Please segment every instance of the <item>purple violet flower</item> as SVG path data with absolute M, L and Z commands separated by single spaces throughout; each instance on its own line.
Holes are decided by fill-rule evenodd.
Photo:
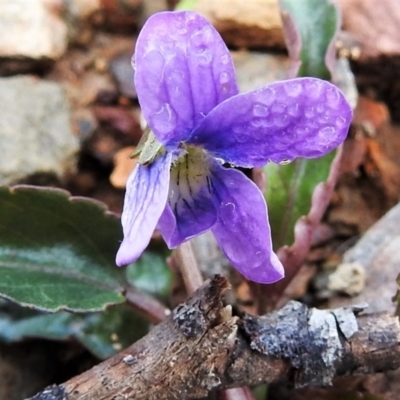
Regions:
M 238 170 L 223 166 L 259 167 L 270 161 L 280 163 L 300 157 L 311 158 L 322 156 L 337 147 L 346 137 L 352 116 L 351 109 L 341 92 L 328 82 L 311 78 L 294 79 L 271 84 L 243 94 L 238 94 L 234 68 L 229 51 L 218 33 L 208 21 L 194 12 L 159 12 L 149 18 L 139 35 L 134 56 L 136 89 L 143 114 L 151 131 L 136 168 L 129 177 L 122 217 L 124 238 L 117 255 L 117 265 L 124 265 L 136 261 L 147 246 L 154 230 L 158 228 L 169 248 L 174 248 L 183 242 L 210 229 L 229 261 L 248 279 L 262 283 L 272 283 L 284 277 L 283 266 L 272 249 L 271 236 L 264 196 L 254 183 Z

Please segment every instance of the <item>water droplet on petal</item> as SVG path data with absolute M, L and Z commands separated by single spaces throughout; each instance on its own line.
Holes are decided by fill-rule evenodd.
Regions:
M 300 113 L 300 108 L 298 103 L 293 103 L 288 106 L 286 110 L 287 114 L 293 117 L 297 117 L 300 116 L 301 112 Z
M 317 120 L 318 124 L 323 125 L 329 122 L 329 117 L 325 115 L 321 115 L 323 116 L 319 116 L 319 118 Z
M 282 128 L 288 126 L 290 122 L 286 114 L 279 114 L 274 116 L 273 121 L 275 126 L 278 127 Z
M 302 88 L 301 84 L 294 82 L 286 82 L 284 86 L 285 91 L 288 96 L 296 98 L 297 97 L 302 93 Z
M 260 96 L 258 96 L 257 101 L 262 105 L 267 107 L 274 103 L 276 99 L 276 90 L 270 87 L 266 87 L 262 92 L 262 97 Z
M 267 107 L 263 105 L 259 104 L 255 104 L 253 107 L 253 115 L 257 117 L 265 117 L 269 115 L 269 111 Z
M 209 65 L 212 61 L 212 55 L 209 49 L 205 47 L 201 49 L 200 48 L 194 53 L 196 56 L 197 61 L 199 65 L 203 65 L 204 66 Z
M 224 55 L 220 57 L 220 60 L 223 65 L 225 65 L 229 63 L 230 58 L 228 54 L 224 54 Z
M 228 83 L 229 81 L 229 74 L 226 72 L 222 72 L 219 77 L 219 81 L 221 85 Z
M 318 81 L 314 81 L 316 80 L 313 81 L 308 83 L 307 87 L 306 85 L 307 93 L 307 97 L 311 99 L 317 99 L 321 97 L 321 90 L 323 83 Z
M 174 69 L 176 70 L 171 71 L 166 78 L 169 87 L 175 91 L 180 90 L 181 87 L 184 86 L 184 82 L 185 76 L 183 71 L 178 70 Z
M 170 132 L 174 130 L 176 126 L 177 120 L 177 116 L 175 112 L 169 104 L 165 103 L 158 111 L 153 113 L 150 118 L 153 124 L 157 126 L 157 131 L 161 134 L 165 134 Z
M 309 119 L 313 118 L 315 115 L 314 107 L 310 106 L 312 107 L 307 107 L 304 112 L 305 117 Z
M 327 126 L 319 130 L 319 134 L 323 136 L 330 136 L 335 134 L 335 128 L 331 126 Z
M 289 159 L 284 159 L 278 163 L 280 164 L 278 165 L 286 165 L 290 164 L 293 160 Z
M 335 125 L 340 129 L 344 128 L 347 124 L 347 122 L 345 118 L 341 116 L 338 116 L 338 117 L 335 122 Z
M 335 108 L 338 104 L 340 100 L 340 96 L 339 91 L 334 88 L 328 88 L 325 95 L 328 106 L 333 107 Z
M 178 28 L 176 32 L 181 35 L 183 35 L 187 33 L 187 28 L 185 26 L 181 26 L 183 27 Z
M 221 205 L 220 210 L 220 218 L 226 225 L 230 226 L 234 226 L 237 222 L 237 221 L 240 216 L 238 212 L 236 212 L 236 206 L 234 203 L 228 202 L 227 203 L 223 202 Z
M 248 139 L 248 135 L 244 133 L 243 133 L 241 134 L 240 134 L 236 136 L 237 142 L 241 143 L 245 143 Z
M 286 105 L 282 103 L 276 103 L 271 106 L 271 112 L 276 113 L 282 114 L 283 113 L 286 111 Z
M 247 130 L 245 129 L 247 128 L 242 125 L 238 125 L 233 128 L 232 131 L 234 133 L 236 141 L 240 143 L 243 143 L 247 141 L 249 136 L 248 135 L 246 132 Z
M 266 123 L 265 125 L 265 120 L 258 118 L 257 119 L 253 119 L 251 122 L 251 125 L 256 128 L 261 128 L 265 127 Z
M 298 136 L 304 137 L 308 135 L 310 130 L 307 126 L 296 126 L 294 129 L 294 133 Z

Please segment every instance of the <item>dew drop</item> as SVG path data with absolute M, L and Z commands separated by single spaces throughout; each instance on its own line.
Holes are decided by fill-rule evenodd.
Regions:
M 198 50 L 194 52 L 197 61 L 199 65 L 203 65 L 204 66 L 209 65 L 212 61 L 212 55 L 209 49 L 205 47 L 202 47 L 195 50 Z
M 230 58 L 228 54 L 224 54 L 224 55 L 220 57 L 220 60 L 223 65 L 225 65 L 229 63 Z
M 283 128 L 288 126 L 290 122 L 286 114 L 281 114 L 279 115 L 275 115 L 273 119 L 274 125 L 277 127 Z
M 179 28 L 178 27 L 177 32 L 178 34 L 183 35 L 187 33 L 187 28 L 184 26 L 183 26 Z
M 335 134 L 335 130 L 334 127 L 330 126 L 327 126 L 319 130 L 319 134 L 323 136 L 330 136 Z
M 304 112 L 305 117 L 309 119 L 313 118 L 315 115 L 314 108 L 312 107 L 307 107 Z
M 302 87 L 299 83 L 287 82 L 284 85 L 284 87 L 285 91 L 288 96 L 296 98 L 297 97 L 302 93 Z
M 293 117 L 297 117 L 300 116 L 300 108 L 298 103 L 294 103 L 294 104 L 289 105 L 286 110 L 287 114 Z
M 305 126 L 296 126 L 294 130 L 294 133 L 298 136 L 304 136 L 308 135 L 310 131 L 309 127 Z
M 283 113 L 286 111 L 286 105 L 282 103 L 276 103 L 271 106 L 271 111 L 274 113 L 282 114 Z
M 167 77 L 166 78 L 169 84 L 177 86 L 183 85 L 185 77 L 184 72 L 180 70 L 174 69 L 176 70 L 171 71 Z
M 253 107 L 253 115 L 257 117 L 265 117 L 269 115 L 269 111 L 267 107 L 263 105 L 259 104 L 255 104 Z
M 289 159 L 284 159 L 278 163 L 280 164 L 278 165 L 286 165 L 290 164 L 293 160 Z
M 325 115 L 320 115 L 317 120 L 318 124 L 323 125 L 323 124 L 327 124 L 329 121 L 329 117 Z
M 220 84 L 224 85 L 225 84 L 229 82 L 229 74 L 226 72 L 222 72 L 219 77 L 219 80 Z
M 276 90 L 270 87 L 266 87 L 262 92 L 262 96 L 259 96 L 257 99 L 262 106 L 268 107 L 274 103 L 276 99 Z
M 246 132 L 247 130 L 245 126 L 241 125 L 234 127 L 232 131 L 235 135 L 235 138 L 237 142 L 242 143 L 246 142 L 248 139 L 248 135 Z
M 321 92 L 321 83 L 319 83 L 316 81 L 312 81 L 306 86 L 307 92 L 307 97 L 309 97 L 311 99 L 316 99 L 320 98 Z
M 162 134 L 166 134 L 172 131 L 176 126 L 177 120 L 177 116 L 175 112 L 169 104 L 165 103 L 158 111 L 153 113 L 151 117 L 152 124 L 157 126 L 157 130 Z
M 221 204 L 220 213 L 220 217 L 221 219 L 226 225 L 231 226 L 235 225 L 237 223 L 238 219 L 240 216 L 238 212 L 236 210 L 236 205 L 233 203 L 227 202 L 229 203 L 223 203 Z
M 251 121 L 251 125 L 256 128 L 261 128 L 265 127 L 265 121 L 262 119 L 256 118 L 258 119 L 254 119 Z
M 248 139 L 248 135 L 244 133 L 243 133 L 241 134 L 240 134 L 236 136 L 237 142 L 241 143 L 245 143 Z
M 340 129 L 344 128 L 346 126 L 347 122 L 345 118 L 341 116 L 339 116 L 336 120 L 335 125 Z
M 326 98 L 327 102 L 330 107 L 336 107 L 338 104 L 340 100 L 340 95 L 338 91 L 334 88 L 329 88 L 326 92 Z

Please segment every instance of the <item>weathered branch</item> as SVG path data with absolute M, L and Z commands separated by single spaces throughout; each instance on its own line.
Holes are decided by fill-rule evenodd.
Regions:
M 308 308 L 297 302 L 291 302 L 281 310 L 262 317 L 245 316 L 232 316 L 231 307 L 223 305 L 223 293 L 228 287 L 227 279 L 218 276 L 207 282 L 184 303 L 177 307 L 171 315 L 153 329 L 150 333 L 127 349 L 86 372 L 60 385 L 52 386 L 30 400 L 140 400 L 194 399 L 206 396 L 211 390 L 258 384 L 264 382 L 291 382 L 295 385 L 316 384 L 327 384 L 335 376 L 346 374 L 366 374 L 400 367 L 400 326 L 397 318 L 386 314 L 356 316 L 357 310 L 339 309 L 324 311 Z

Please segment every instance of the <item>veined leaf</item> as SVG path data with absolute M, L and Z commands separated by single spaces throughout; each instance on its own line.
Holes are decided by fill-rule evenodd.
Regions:
M 340 27 L 340 14 L 333 0 L 280 0 L 284 31 L 285 38 L 290 58 L 293 64 L 291 77 L 299 76 L 300 77 L 306 76 L 317 77 L 324 79 L 330 79 L 333 72 L 335 60 L 335 53 L 334 40 Z
M 0 340 L 7 342 L 12 342 L 35 338 L 54 340 L 66 340 L 73 338 L 77 340 L 93 354 L 101 359 L 105 359 L 132 344 L 146 334 L 150 324 L 139 316 L 126 305 L 118 305 L 109 308 L 105 311 L 86 314 L 73 314 L 66 312 L 59 312 L 51 314 L 44 314 L 40 313 L 16 320 L 0 314 Z
M 143 291 L 158 297 L 166 297 L 170 290 L 172 282 L 172 273 L 166 262 L 166 257 L 167 256 L 150 251 L 146 251 L 134 264 L 130 264 L 127 268 L 127 278 L 134 286 Z
M 308 214 L 311 206 L 312 196 L 315 186 L 319 183 L 325 181 L 329 173 L 331 164 L 336 152 L 333 152 L 321 158 L 317 159 L 297 159 L 293 162 L 287 165 L 279 165 L 272 163 L 268 163 L 264 168 L 267 180 L 267 185 L 265 196 L 268 206 L 269 218 L 272 229 L 273 241 L 276 250 L 283 245 L 292 243 L 294 236 L 294 232 L 293 228 L 297 220 L 302 216 Z
M 94 200 L 70 197 L 69 193 L 63 190 L 25 186 L 17 186 L 13 188 L 0 188 L 0 296 L 15 301 L 24 306 L 51 311 L 63 310 L 84 311 L 102 310 L 109 305 L 125 301 L 122 292 L 125 285 L 125 271 L 115 266 L 114 259 L 122 234 L 118 218 L 106 210 L 105 206 Z

